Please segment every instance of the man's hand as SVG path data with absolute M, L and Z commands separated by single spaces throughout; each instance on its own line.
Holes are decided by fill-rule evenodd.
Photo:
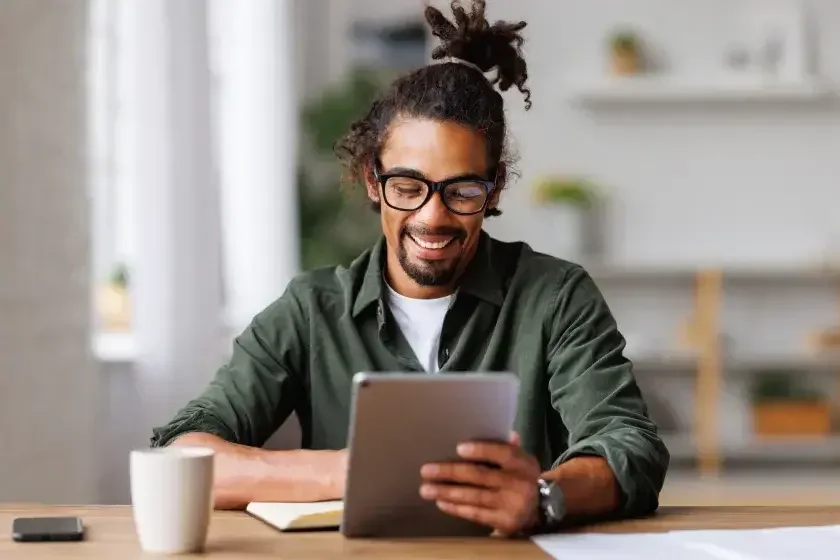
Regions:
M 502 536 L 511 536 L 534 527 L 539 522 L 537 480 L 541 474 L 539 463 L 521 448 L 518 434 L 512 434 L 509 443 L 466 443 L 458 446 L 458 453 L 465 461 L 460 462 L 429 464 L 423 466 L 421 473 L 423 481 L 419 492 L 423 498 L 435 501 L 438 507 L 444 512 L 489 526 Z M 489 463 L 498 467 L 482 466 L 478 462 Z

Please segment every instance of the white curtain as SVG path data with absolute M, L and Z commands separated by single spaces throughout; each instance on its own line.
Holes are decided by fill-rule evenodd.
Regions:
M 133 133 L 122 145 L 127 174 L 134 182 L 135 251 L 131 283 L 137 351 L 136 371 L 145 425 L 165 422 L 179 407 L 205 387 L 230 348 L 230 340 L 258 312 L 280 295 L 299 268 L 296 175 L 298 131 L 295 69 L 293 0 L 121 0 L 120 35 L 125 43 L 121 51 L 121 111 L 126 111 Z
M 218 364 L 222 348 L 221 228 L 215 133 L 212 115 L 212 94 L 205 1 L 137 0 L 122 2 L 122 35 L 126 42 L 122 99 L 135 133 L 128 141 L 126 162 L 133 184 L 136 234 L 135 259 L 132 268 L 132 292 L 134 312 L 134 333 L 137 348 L 136 369 L 144 420 L 154 425 L 165 421 L 187 399 L 203 387 Z

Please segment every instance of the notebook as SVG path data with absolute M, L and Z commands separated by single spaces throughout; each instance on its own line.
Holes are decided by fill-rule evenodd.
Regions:
M 281 531 L 328 529 L 338 529 L 340 525 L 343 511 L 343 501 L 306 502 L 297 503 L 289 502 L 250 502 L 246 508 L 248 513 Z

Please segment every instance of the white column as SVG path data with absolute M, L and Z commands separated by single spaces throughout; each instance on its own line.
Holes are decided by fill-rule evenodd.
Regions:
M 296 175 L 298 151 L 298 110 L 295 62 L 295 33 L 293 0 L 214 0 L 211 5 L 214 34 L 213 48 L 220 87 L 218 108 L 221 119 L 220 134 L 221 188 L 225 283 L 229 319 L 237 332 L 246 326 L 254 316 L 280 295 L 300 267 Z
M 124 100 L 131 134 L 126 151 L 130 155 L 127 180 L 133 182 L 137 243 L 132 285 L 139 393 L 147 420 L 154 425 L 168 420 L 172 412 L 205 386 L 221 359 L 220 337 L 221 297 L 219 205 L 214 151 L 205 3 L 201 2 L 173 2 L 169 0 L 124 1 L 125 47 L 124 65 L 130 70 Z

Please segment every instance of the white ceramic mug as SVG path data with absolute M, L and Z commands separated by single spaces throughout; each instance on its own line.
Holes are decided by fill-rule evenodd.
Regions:
M 141 547 L 145 552 L 168 554 L 201 552 L 204 548 L 213 507 L 214 452 L 210 449 L 197 447 L 172 446 L 163 448 L 133 450 L 130 456 L 130 480 L 134 522 Z

